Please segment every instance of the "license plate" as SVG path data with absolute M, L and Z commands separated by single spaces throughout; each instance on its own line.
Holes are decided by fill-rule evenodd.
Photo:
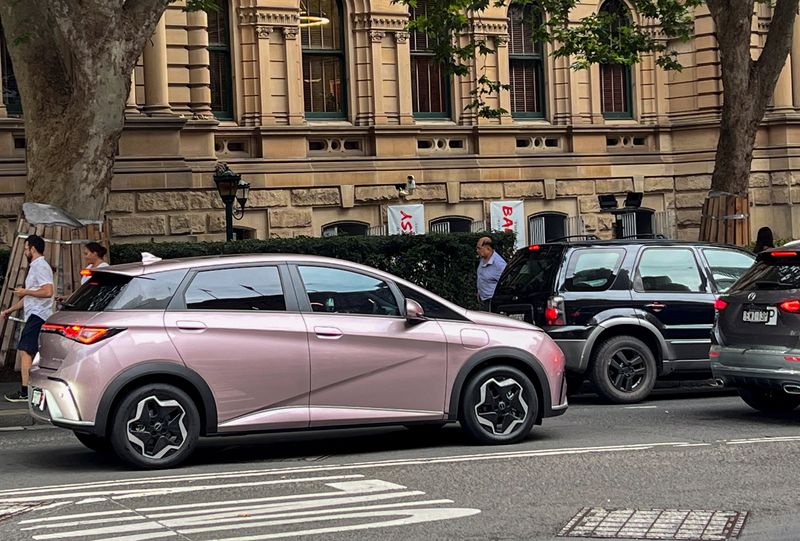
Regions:
M 773 326 L 777 324 L 777 309 L 774 307 L 769 307 L 763 310 L 747 310 L 743 311 L 742 318 L 744 322 L 763 324 Z
M 37 388 L 33 388 L 31 396 L 31 405 L 43 411 L 45 407 L 45 396 L 42 390 Z
M 513 319 L 521 321 L 525 321 L 525 314 L 521 313 L 516 313 L 518 314 L 508 314 L 508 318 L 509 317 Z

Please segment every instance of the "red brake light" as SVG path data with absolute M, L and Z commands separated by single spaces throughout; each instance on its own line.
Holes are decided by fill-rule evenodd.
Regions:
M 533 245 L 529 246 L 529 251 L 538 251 L 541 249 L 540 245 Z
M 719 298 L 715 300 L 714 305 L 715 310 L 721 311 L 726 309 L 728 305 L 728 303 L 724 300 L 720 298 Z
M 113 335 L 121 329 L 112 329 L 104 327 L 90 327 L 79 325 L 69 325 L 45 324 L 41 327 L 43 332 L 49 332 L 61 335 L 71 340 L 88 345 L 93 344 Z
M 800 300 L 788 300 L 790 301 L 785 301 L 779 304 L 780 309 L 785 312 L 796 313 L 800 312 Z
M 797 256 L 797 252 L 793 251 L 774 251 L 769 253 L 773 257 L 795 257 Z
M 558 320 L 559 316 L 559 311 L 555 308 L 549 307 L 545 309 L 545 317 L 549 325 L 554 324 Z

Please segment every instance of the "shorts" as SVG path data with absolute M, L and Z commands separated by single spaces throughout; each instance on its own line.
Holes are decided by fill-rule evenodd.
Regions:
M 25 323 L 18 344 L 17 349 L 25 352 L 33 356 L 37 355 L 39 348 L 39 336 L 42 326 L 45 321 L 36 315 L 31 315 Z

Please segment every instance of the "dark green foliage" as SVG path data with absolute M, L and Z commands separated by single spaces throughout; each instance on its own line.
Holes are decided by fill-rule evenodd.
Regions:
M 463 233 L 459 234 L 398 235 L 383 237 L 342 236 L 323 238 L 302 237 L 290 239 L 250 240 L 233 242 L 120 244 L 111 246 L 111 262 L 116 264 L 140 261 L 142 252 L 147 252 L 166 259 L 225 254 L 252 253 L 281 253 L 310 254 L 344 259 L 381 269 L 408 280 L 464 307 L 476 308 L 476 278 L 477 258 L 475 250 L 478 239 L 484 234 Z M 513 252 L 513 233 L 492 234 L 499 252 L 508 260 Z

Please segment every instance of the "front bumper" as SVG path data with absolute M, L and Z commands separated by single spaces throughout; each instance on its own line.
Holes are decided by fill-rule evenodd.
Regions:
M 785 385 L 800 385 L 800 362 L 791 359 L 800 359 L 795 352 L 787 352 L 771 350 L 728 348 L 717 346 L 712 346 L 711 353 L 711 368 L 713 377 L 722 380 L 725 385 L 735 387 L 744 387 L 748 386 L 781 389 Z
M 68 383 L 57 378 L 47 376 L 48 370 L 35 367 L 31 370 L 29 386 L 29 400 L 28 405 L 32 417 L 40 421 L 47 422 L 60 427 L 83 432 L 93 432 L 94 422 L 82 420 L 76 401 Z

